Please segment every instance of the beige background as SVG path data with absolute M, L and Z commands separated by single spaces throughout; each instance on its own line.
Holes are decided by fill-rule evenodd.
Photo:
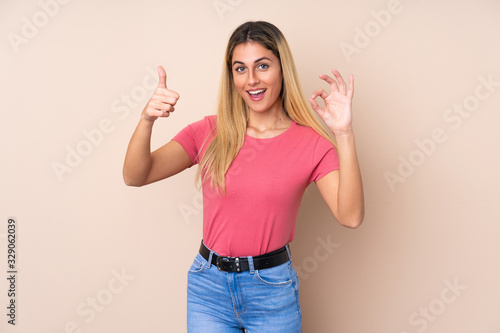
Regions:
M 153 143 L 155 149 L 172 138 L 184 126 L 213 113 L 225 44 L 235 27 L 248 20 L 269 20 L 283 31 L 291 46 L 306 95 L 325 85 L 316 77 L 336 66 L 344 76 L 355 74 L 354 126 L 365 188 L 367 216 L 361 228 L 352 231 L 335 222 L 313 184 L 306 192 L 298 218 L 296 238 L 292 244 L 293 261 L 300 274 L 304 332 L 381 333 L 500 332 L 500 288 L 498 202 L 499 174 L 498 131 L 500 96 L 500 46 L 498 42 L 500 3 L 494 0 L 464 1 L 401 0 L 351 1 L 220 0 L 176 1 L 28 1 L 2 1 L 0 5 L 1 39 L 0 85 L 1 185 L 0 239 L 2 276 L 6 275 L 7 219 L 14 216 L 18 224 L 17 326 L 6 325 L 7 280 L 0 279 L 1 332 L 45 333 L 82 332 L 185 332 L 186 273 L 200 242 L 202 226 L 201 201 L 193 183 L 195 168 L 168 180 L 142 188 L 125 187 L 120 173 L 126 148 L 141 111 L 156 86 L 155 66 L 160 63 L 168 72 L 168 86 L 182 95 L 174 115 L 155 124 Z M 462 107 L 462 114 L 452 109 Z

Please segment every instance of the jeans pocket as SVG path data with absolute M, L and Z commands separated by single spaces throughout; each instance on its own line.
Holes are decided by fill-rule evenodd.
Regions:
M 188 272 L 188 273 L 195 274 L 200 273 L 205 270 L 206 267 L 208 262 L 207 261 L 207 260 L 202 257 L 201 254 L 198 253 L 195 257 L 192 264 L 189 269 Z
M 291 261 L 289 261 L 280 265 L 274 267 L 258 270 L 255 271 L 255 275 L 258 280 L 263 283 L 267 285 L 274 286 L 285 286 L 289 285 L 293 282 L 291 272 Z

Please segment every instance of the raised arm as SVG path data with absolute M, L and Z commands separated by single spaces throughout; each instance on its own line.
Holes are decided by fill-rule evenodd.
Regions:
M 171 141 L 155 151 L 151 153 L 150 145 L 152 130 L 155 121 L 160 117 L 167 117 L 175 110 L 175 106 L 179 97 L 178 93 L 167 88 L 166 81 L 166 71 L 159 65 L 157 69 L 159 76 L 159 84 L 153 95 L 141 113 L 141 118 L 130 140 L 125 158 L 123 170 L 123 176 L 125 184 L 129 186 L 143 186 L 171 176 L 182 171 L 192 165 L 191 161 L 181 145 L 175 141 Z
M 354 89 L 354 79 L 350 74 L 348 90 L 339 72 L 334 68 L 333 73 L 336 80 L 324 74 L 319 77 L 330 85 L 331 93 L 329 94 L 322 89 L 315 91 L 310 98 L 311 105 L 335 136 L 339 158 L 340 167 L 338 171 L 334 171 L 323 177 L 316 183 L 322 196 L 338 222 L 349 228 L 357 228 L 362 222 L 364 218 L 364 198 L 362 180 L 355 147 L 355 141 L 352 126 L 352 100 Z M 325 102 L 325 109 L 320 107 L 315 100 L 319 95 Z

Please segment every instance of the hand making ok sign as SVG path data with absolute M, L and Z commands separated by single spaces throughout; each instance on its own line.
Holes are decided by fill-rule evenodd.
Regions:
M 331 91 L 330 95 L 324 89 L 319 89 L 314 92 L 309 100 L 312 107 L 325 123 L 334 135 L 352 132 L 352 99 L 354 90 L 353 75 L 351 74 L 349 78 L 349 85 L 348 90 L 340 73 L 335 69 L 331 70 L 336 78 L 334 79 L 327 75 L 322 74 L 319 77 L 330 85 Z M 321 108 L 315 100 L 319 96 L 325 101 L 325 109 Z

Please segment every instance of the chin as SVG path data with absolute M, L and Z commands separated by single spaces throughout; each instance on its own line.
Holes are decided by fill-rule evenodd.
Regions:
M 262 107 L 255 108 L 251 108 L 247 103 L 247 107 L 251 112 L 260 113 L 264 113 L 270 110 L 270 108 L 260 108 Z

